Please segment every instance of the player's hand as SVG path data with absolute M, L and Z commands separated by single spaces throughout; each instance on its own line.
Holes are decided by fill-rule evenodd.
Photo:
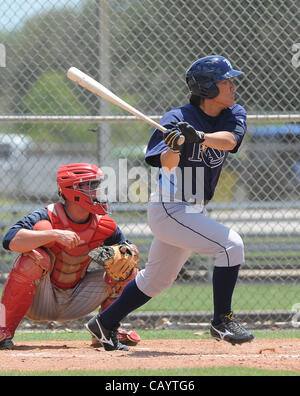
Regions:
M 80 239 L 79 235 L 72 231 L 64 230 L 55 230 L 56 234 L 56 242 L 64 246 L 68 249 L 72 249 L 77 247 L 85 242 Z
M 179 152 L 182 150 L 184 141 L 183 134 L 176 128 L 171 128 L 173 129 L 168 129 L 164 134 L 164 141 L 169 148 L 173 151 L 175 152 Z
M 186 122 L 178 122 L 176 126 L 181 132 L 184 137 L 185 137 L 185 141 L 188 143 L 203 143 L 205 140 L 205 136 L 204 132 L 198 131 L 191 125 Z

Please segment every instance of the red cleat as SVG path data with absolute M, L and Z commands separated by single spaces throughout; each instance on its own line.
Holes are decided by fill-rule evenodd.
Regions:
M 120 342 L 121 343 L 125 345 L 132 346 L 136 346 L 141 340 L 140 336 L 134 331 L 127 330 L 123 328 L 119 327 L 121 328 L 118 328 L 118 338 Z
M 118 330 L 118 336 L 119 342 L 123 344 L 123 345 L 132 346 L 136 346 L 141 340 L 140 336 L 138 335 L 136 331 L 133 331 L 129 330 L 119 327 Z M 95 348 L 102 347 L 101 341 L 100 343 L 99 340 L 94 337 L 92 337 L 92 341 L 91 346 Z

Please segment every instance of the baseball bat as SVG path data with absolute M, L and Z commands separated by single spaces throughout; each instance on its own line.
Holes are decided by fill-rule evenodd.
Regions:
M 144 121 L 153 127 L 159 130 L 164 133 L 168 130 L 156 122 L 123 100 L 97 81 L 80 70 L 72 66 L 67 73 L 67 77 L 78 85 L 82 87 L 116 105 L 126 111 L 132 114 L 138 118 Z M 183 135 L 178 142 L 178 143 L 183 145 L 184 139 Z

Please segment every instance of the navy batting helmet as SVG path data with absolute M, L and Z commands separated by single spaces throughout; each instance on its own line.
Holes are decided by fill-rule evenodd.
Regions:
M 214 55 L 201 58 L 194 62 L 186 72 L 186 81 L 190 90 L 192 94 L 200 97 L 210 99 L 215 98 L 219 94 L 219 90 L 215 83 L 219 81 L 224 80 L 238 76 L 244 73 L 233 69 L 229 60 L 222 56 Z

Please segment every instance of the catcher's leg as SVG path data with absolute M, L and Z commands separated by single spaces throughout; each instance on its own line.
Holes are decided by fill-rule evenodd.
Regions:
M 139 343 L 141 339 L 137 332 L 120 327 L 118 329 L 118 336 L 119 342 L 125 345 L 131 346 L 135 346 Z M 129 278 L 122 282 L 118 282 L 118 288 L 117 292 L 109 296 L 101 305 L 99 312 L 100 313 L 107 309 L 119 296 L 122 292 L 125 287 L 131 280 L 135 278 L 138 272 L 136 267 Z M 92 336 L 92 341 L 91 346 L 95 348 L 101 347 L 102 345 L 96 337 Z M 110 287 L 116 284 L 106 276 L 106 281 Z
M 5 313 L 5 326 L 0 328 L 0 349 L 10 349 L 14 346 L 11 341 L 18 326 L 33 302 L 35 290 L 35 282 L 41 278 L 45 272 L 51 271 L 51 261 L 49 256 L 45 250 L 41 249 L 36 249 L 39 255 L 39 260 L 35 259 L 34 252 L 29 255 L 21 254 L 16 260 L 8 278 L 5 283 L 2 296 L 1 303 Z

